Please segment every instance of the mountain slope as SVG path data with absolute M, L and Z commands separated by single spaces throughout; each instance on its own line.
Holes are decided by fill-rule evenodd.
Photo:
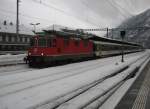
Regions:
M 148 10 L 144 12 L 129 19 L 121 24 L 118 28 L 133 28 L 128 30 L 126 32 L 126 40 L 133 42 L 136 42 L 141 44 L 148 48 L 150 48 L 150 10 L 149 8 Z M 141 29 L 137 27 L 148 27 L 149 29 L 145 29 L 141 28 Z M 116 38 L 121 37 L 119 36 L 115 33 L 114 32 L 114 36 L 116 36 Z

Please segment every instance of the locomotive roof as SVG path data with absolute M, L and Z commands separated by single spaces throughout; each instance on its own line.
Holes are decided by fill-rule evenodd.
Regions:
M 91 37 L 87 34 L 81 33 L 77 32 L 79 33 L 71 32 L 63 31 L 49 30 L 43 30 L 43 32 L 40 32 L 36 34 L 38 35 L 42 35 L 40 36 L 48 35 L 46 36 L 50 35 L 49 36 L 53 35 L 57 35 L 57 37 L 71 38 L 77 38 L 84 39 L 88 39 Z
M 73 38 L 88 39 L 90 36 L 91 35 L 82 31 L 84 30 L 74 29 L 72 28 L 59 25 L 51 25 L 53 26 L 49 26 L 49 27 L 44 29 L 41 31 L 37 32 L 38 35 L 44 36 L 45 35 L 50 36 L 50 34 L 57 35 L 59 37 L 69 38 Z

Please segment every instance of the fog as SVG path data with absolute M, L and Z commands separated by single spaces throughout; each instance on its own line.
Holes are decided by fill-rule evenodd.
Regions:
M 150 4 L 150 0 L 21 0 L 19 4 L 19 18 L 20 24 L 23 24 L 29 27 L 31 27 L 30 23 L 35 23 L 39 22 L 41 24 L 37 27 L 39 28 L 43 28 L 53 24 L 57 24 L 77 28 L 86 28 L 111 27 L 109 28 L 118 26 L 121 22 L 131 17 L 144 11 L 149 8 Z M 1 21 L 6 20 L 16 22 L 16 0 L 0 0 L 0 17 Z

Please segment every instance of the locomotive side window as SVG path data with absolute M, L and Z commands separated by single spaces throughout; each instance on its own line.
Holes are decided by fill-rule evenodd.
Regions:
M 57 43 L 56 39 L 53 39 L 52 46 L 55 47 L 56 47 L 56 43 Z
M 54 39 L 48 38 L 47 41 L 47 46 L 50 47 L 56 47 L 56 39 Z
M 88 41 L 86 40 L 84 40 L 84 47 L 87 47 L 88 45 Z
M 46 39 L 44 38 L 39 38 L 38 42 L 38 46 L 41 47 L 46 47 Z
M 52 42 L 50 38 L 48 38 L 47 41 L 47 45 L 48 47 L 52 47 Z
M 79 46 L 79 41 L 78 40 L 74 40 L 76 41 L 74 42 L 76 46 Z

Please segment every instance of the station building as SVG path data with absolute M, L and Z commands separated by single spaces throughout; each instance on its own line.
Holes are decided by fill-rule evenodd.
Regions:
M 17 38 L 16 31 L 16 25 L 12 22 L 2 21 L 4 22 L 0 22 L 0 54 L 4 54 L 8 53 L 15 54 L 21 53 L 25 53 L 29 46 L 30 40 L 31 37 L 34 36 L 34 33 L 32 32 L 33 31 L 23 25 L 20 25 L 19 28 L 19 35 Z

